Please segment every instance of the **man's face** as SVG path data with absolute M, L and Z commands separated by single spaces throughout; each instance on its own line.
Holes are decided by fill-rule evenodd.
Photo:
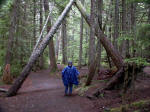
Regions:
M 68 66 L 72 66 L 72 63 L 70 62 L 69 61 Z

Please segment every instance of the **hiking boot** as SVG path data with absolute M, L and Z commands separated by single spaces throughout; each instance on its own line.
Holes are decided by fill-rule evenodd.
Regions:
M 72 93 L 69 93 L 68 96 L 72 96 Z
M 68 94 L 64 94 L 64 96 L 68 96 Z

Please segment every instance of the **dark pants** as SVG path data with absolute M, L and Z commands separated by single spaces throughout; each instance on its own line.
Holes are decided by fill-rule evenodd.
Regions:
M 65 94 L 68 94 L 68 88 L 69 90 L 69 94 L 72 94 L 72 90 L 73 84 L 69 83 L 71 84 L 65 86 Z

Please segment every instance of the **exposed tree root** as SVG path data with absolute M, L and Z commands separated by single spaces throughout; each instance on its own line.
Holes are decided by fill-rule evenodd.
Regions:
M 6 89 L 0 88 L 0 92 L 3 92 L 5 93 L 9 90 L 7 89 Z
M 124 93 L 126 93 L 127 89 L 131 87 L 131 83 L 134 83 L 132 82 L 134 77 L 134 81 L 136 78 L 137 71 L 135 65 L 136 64 L 131 63 L 127 63 L 126 66 L 124 66 L 118 70 L 115 74 L 106 85 L 102 88 L 100 88 L 94 92 L 93 96 L 97 97 L 105 90 L 110 90 L 118 88 L 117 89 L 123 88 Z
M 106 85 L 107 86 L 102 87 L 104 88 L 100 88 L 93 94 L 96 98 L 97 97 L 105 90 L 109 90 L 115 88 L 115 86 L 121 82 L 120 78 L 121 80 L 123 75 L 124 77 L 123 73 L 124 75 L 124 67 L 121 68 L 121 69 L 116 72 L 116 73 Z M 122 82 L 123 82 L 123 81 L 122 80 Z

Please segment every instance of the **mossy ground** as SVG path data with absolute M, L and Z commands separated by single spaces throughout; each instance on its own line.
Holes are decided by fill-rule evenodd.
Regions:
M 123 111 L 127 112 L 131 110 L 135 110 L 132 112 L 142 112 L 140 110 L 146 109 L 144 110 L 149 109 L 146 107 L 150 106 L 150 100 L 139 100 L 141 101 L 134 102 L 130 104 L 122 105 L 119 107 L 110 109 L 108 112 L 125 112 Z

